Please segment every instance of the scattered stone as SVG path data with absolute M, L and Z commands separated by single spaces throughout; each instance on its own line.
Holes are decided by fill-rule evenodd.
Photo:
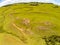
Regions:
M 21 18 L 17 17 L 16 17 L 17 20 Z
M 46 30 L 51 29 L 45 26 L 39 26 L 38 29 L 41 30 Z
M 46 26 L 52 26 L 54 24 L 52 22 L 48 21 L 43 21 L 39 23 L 42 24 Z
M 26 29 L 25 33 L 32 35 L 33 35 L 33 33 L 30 29 Z
M 25 17 L 22 21 L 23 24 L 25 25 L 29 25 L 30 24 L 30 20 L 26 18 Z
M 47 21 L 45 22 L 44 23 L 44 24 L 49 26 L 53 25 L 51 22 Z
M 40 24 L 48 28 L 52 29 L 52 28 L 56 27 L 56 25 L 49 21 L 43 21 L 45 22 L 40 22 Z

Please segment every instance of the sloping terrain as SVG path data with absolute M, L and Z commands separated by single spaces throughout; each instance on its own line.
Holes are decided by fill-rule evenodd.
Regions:
M 1 7 L 0 8 L 0 45 L 60 45 L 60 6 L 52 4 L 53 3 L 42 3 L 32 2 L 30 3 L 20 3 L 8 5 Z

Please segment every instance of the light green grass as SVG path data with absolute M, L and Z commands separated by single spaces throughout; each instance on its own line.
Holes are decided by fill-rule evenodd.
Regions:
M 9 6 L 10 5 L 2 7 L 0 9 L 0 28 L 2 26 L 4 31 L 6 31 L 2 33 L 2 31 L 1 34 L 3 34 L 4 37 L 1 38 L 3 41 L 0 41 L 3 43 L 0 45 L 46 45 L 45 41 L 42 39 L 44 36 L 48 37 L 52 35 L 59 35 L 60 37 L 60 6 L 59 6 L 56 8 L 55 8 L 57 5 L 45 3 L 41 4 L 43 3 L 40 3 L 36 6 L 29 5 L 32 3 L 28 3 L 26 4 L 21 3 L 19 4 L 13 4 Z M 31 22 L 27 25 L 23 24 L 22 20 L 25 19 L 23 18 L 31 20 L 29 21 Z M 44 26 L 49 28 L 48 30 L 39 30 L 37 27 L 39 26 Z M 47 27 L 44 23 L 45 22 L 47 21 L 51 23 L 52 23 L 51 29 L 50 29 L 48 25 Z M 12 25 L 13 22 L 17 27 L 24 29 L 23 30 L 23 34 L 22 31 L 18 30 L 17 28 Z M 6 43 L 4 43 L 6 37 L 7 38 L 9 39 L 6 39 Z M 11 37 L 14 39 L 16 40 L 11 40 L 13 39 L 10 40 Z M 26 30 L 29 29 L 30 33 Z M 42 21 L 43 23 L 41 23 Z M 3 35 L 0 36 L 1 37 Z M 33 34 L 30 34 L 31 33 Z

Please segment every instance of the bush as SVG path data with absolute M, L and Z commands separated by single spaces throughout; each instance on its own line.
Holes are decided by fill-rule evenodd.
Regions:
M 57 6 L 54 6 L 54 8 L 58 8 L 60 6 L 55 5 Z
M 47 37 L 42 38 L 45 40 L 46 44 L 47 45 L 55 45 L 57 41 L 59 44 L 60 42 L 60 36 L 55 35 L 51 35 L 53 36 Z
M 31 2 L 30 5 L 33 6 L 38 6 L 39 5 L 38 2 Z

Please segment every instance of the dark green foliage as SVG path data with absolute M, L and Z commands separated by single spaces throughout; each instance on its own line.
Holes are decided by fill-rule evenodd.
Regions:
M 0 33 L 4 33 L 9 34 L 18 38 L 21 38 L 19 36 L 10 32 L 5 31 L 3 28 L 3 26 L 1 26 L 0 29 Z
M 54 4 L 52 3 L 45 3 L 48 4 Z
M 39 5 L 38 2 L 31 2 L 30 5 L 33 6 L 38 6 Z
M 23 43 L 27 43 L 27 39 L 25 37 L 21 37 L 20 39 Z
M 60 6 L 57 5 L 55 6 L 54 7 L 54 8 L 58 8 Z
M 1 25 L 0 29 L 0 33 L 4 33 L 5 31 Z
M 51 35 L 53 36 L 47 37 L 42 38 L 45 40 L 46 44 L 47 45 L 55 45 L 57 41 L 59 44 L 60 42 L 60 36 L 55 35 Z
M 10 34 L 19 38 L 19 36 L 10 32 L 5 32 L 8 34 Z
M 14 34 L 11 32 L 4 32 L 6 33 L 16 37 L 20 39 L 23 43 L 28 43 L 26 41 L 27 39 L 23 37 L 19 37 L 18 35 Z
M 4 7 L 8 7 L 13 5 L 14 4 L 11 4 L 3 6 Z

